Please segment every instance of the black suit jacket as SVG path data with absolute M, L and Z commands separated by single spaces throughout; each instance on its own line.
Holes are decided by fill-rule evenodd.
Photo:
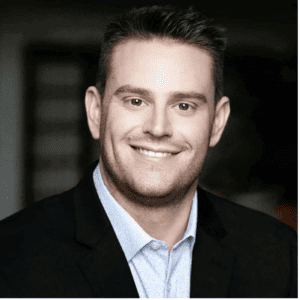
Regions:
M 85 176 L 76 187 L 66 192 L 38 202 L 0 222 L 0 297 L 99 297 L 132 298 L 139 297 L 127 261 L 107 216 L 99 200 L 93 181 L 92 174 L 97 162 L 88 168 Z M 204 191 L 198 188 L 198 223 L 192 263 L 191 280 L 191 298 L 213 297 L 217 298 L 226 297 L 297 297 L 297 241 L 295 232 L 273 218 L 227 201 Z

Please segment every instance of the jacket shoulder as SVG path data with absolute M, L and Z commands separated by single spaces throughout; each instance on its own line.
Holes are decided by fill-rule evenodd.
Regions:
M 281 222 L 273 217 L 264 213 L 241 205 L 231 201 L 227 200 L 206 192 L 209 199 L 212 203 L 222 223 L 228 232 L 234 234 L 244 234 L 248 233 L 262 236 L 265 235 L 271 238 L 279 240 L 287 240 L 292 239 L 296 237 L 296 232 L 289 226 Z
M 262 297 L 259 295 L 265 295 L 264 297 L 290 297 L 297 297 L 297 235 L 295 230 L 272 217 L 265 214 L 218 197 L 210 194 L 208 196 L 226 232 L 224 239 L 221 242 L 225 247 L 230 249 L 235 253 L 234 272 L 232 283 L 229 294 L 239 298 L 250 297 Z M 271 285 L 272 289 L 265 287 Z M 256 286 L 251 285 L 254 281 Z
M 40 200 L 13 214 L 0 221 L 0 238 L 5 237 L 4 231 L 8 231 L 13 230 L 15 233 L 24 231 L 30 229 L 31 227 L 36 229 L 35 225 L 39 224 L 39 227 L 45 228 L 51 224 L 57 224 L 57 221 L 62 221 L 60 217 L 68 215 L 72 206 L 72 193 L 71 195 L 72 189 L 63 193 L 59 194 Z
M 4 273 L 8 276 L 13 275 L 24 263 L 29 261 L 34 257 L 38 257 L 41 253 L 54 252 L 56 248 L 63 247 L 64 244 L 73 243 L 74 239 L 74 217 L 71 190 L 61 194 L 50 197 L 39 201 L 16 213 L 6 218 L 0 222 L 0 242 L 2 246 L 0 248 L 0 265 Z

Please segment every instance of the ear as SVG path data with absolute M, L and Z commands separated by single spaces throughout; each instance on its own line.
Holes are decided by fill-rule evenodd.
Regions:
M 220 139 L 223 132 L 229 116 L 230 114 L 230 105 L 229 98 L 224 96 L 218 102 L 215 109 L 215 116 L 209 145 L 210 147 L 214 147 L 218 142 Z
M 85 97 L 85 106 L 87 115 L 88 125 L 91 133 L 94 139 L 98 139 L 100 138 L 100 134 L 101 112 L 101 98 L 97 88 L 93 86 L 92 86 L 87 89 Z

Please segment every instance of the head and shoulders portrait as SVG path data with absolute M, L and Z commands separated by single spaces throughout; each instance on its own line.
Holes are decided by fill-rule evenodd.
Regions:
M 1 256 L 0 261 L 0 297 L 35 297 L 166 298 L 232 298 L 297 297 L 297 237 L 294 230 L 268 215 L 230 200 L 206 188 L 205 173 L 219 183 L 220 175 L 213 173 L 223 152 L 223 160 L 230 162 L 236 158 L 224 156 L 237 146 L 226 144 L 226 130 L 229 125 L 235 133 L 240 131 L 230 121 L 232 111 L 231 98 L 224 91 L 224 63 L 227 44 L 226 31 L 194 6 L 181 7 L 174 5 L 149 5 L 128 9 L 111 20 L 104 32 L 95 84 L 86 89 L 84 101 L 87 126 L 99 150 L 98 159 L 88 166 L 84 175 L 73 188 L 37 202 L 0 221 Z M 225 141 L 219 146 L 224 132 Z

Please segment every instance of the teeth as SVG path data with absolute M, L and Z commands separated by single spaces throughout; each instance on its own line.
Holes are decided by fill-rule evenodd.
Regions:
M 163 152 L 157 152 L 149 151 L 145 149 L 140 148 L 136 148 L 136 150 L 145 155 L 147 155 L 153 157 L 163 157 L 172 155 L 172 153 L 166 153 L 168 152 L 161 153 Z

